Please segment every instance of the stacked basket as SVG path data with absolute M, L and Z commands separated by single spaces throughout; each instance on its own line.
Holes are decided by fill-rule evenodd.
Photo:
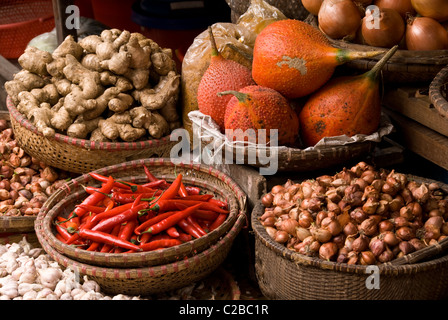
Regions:
M 170 136 L 166 136 L 160 139 L 130 142 L 100 142 L 74 138 L 58 133 L 52 138 L 45 137 L 24 115 L 19 112 L 9 96 L 7 98 L 7 107 L 11 116 L 11 124 L 18 144 L 30 155 L 35 157 L 49 165 L 69 172 L 78 173 L 85 173 L 111 165 L 142 158 L 157 157 L 168 157 L 175 142 L 170 140 Z
M 156 251 L 129 253 L 112 253 L 90 252 L 64 244 L 55 237 L 52 222 L 56 216 L 67 214 L 73 209 L 74 205 L 86 197 L 84 186 L 95 185 L 96 181 L 87 174 L 70 181 L 66 186 L 54 193 L 44 206 L 36 219 L 35 228 L 38 239 L 45 251 L 61 265 L 72 269 L 97 281 L 103 290 L 108 293 L 120 293 L 132 295 L 150 295 L 180 288 L 204 278 L 220 266 L 230 251 L 233 242 L 246 221 L 246 195 L 232 179 L 223 173 L 210 167 L 193 163 L 176 165 L 168 159 L 159 158 L 130 161 L 96 170 L 95 172 L 128 181 L 138 182 L 144 179 L 143 164 L 156 176 L 172 182 L 177 174 L 182 173 L 184 184 L 197 186 L 206 192 L 214 194 L 216 198 L 226 200 L 229 205 L 229 216 L 221 226 L 202 237 L 177 246 Z
M 295 300 L 421 300 L 447 299 L 448 292 L 448 238 L 434 245 L 429 246 L 386 263 L 375 265 L 354 265 L 323 260 L 317 257 L 306 256 L 289 249 L 273 240 L 268 234 L 260 219 L 264 212 L 264 207 L 259 201 L 252 212 L 251 224 L 255 234 L 255 268 L 258 281 L 262 293 L 268 298 L 272 299 Z M 408 176 L 411 180 L 428 183 L 436 182 L 432 180 L 413 176 Z M 448 191 L 448 185 L 437 182 L 444 191 Z

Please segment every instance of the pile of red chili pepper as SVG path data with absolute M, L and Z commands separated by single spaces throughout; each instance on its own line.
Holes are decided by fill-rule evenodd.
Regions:
M 79 246 L 85 250 L 110 253 L 120 253 L 157 250 L 177 245 L 205 235 L 220 226 L 225 220 L 229 213 L 226 202 L 215 198 L 212 194 L 203 193 L 199 187 L 185 186 L 182 180 L 182 174 L 177 174 L 176 179 L 171 183 L 155 177 L 146 166 L 143 166 L 148 182 L 141 184 L 127 182 L 93 172 L 89 173 L 91 177 L 102 183 L 97 187 L 88 186 L 84 188 L 88 195 L 81 203 L 76 205 L 72 212 L 65 218 L 59 216 L 55 219 L 54 224 L 57 231 L 56 236 L 59 240 L 67 244 Z

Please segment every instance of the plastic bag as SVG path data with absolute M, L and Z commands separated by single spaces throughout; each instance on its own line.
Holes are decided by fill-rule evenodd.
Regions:
M 252 0 L 251 4 L 245 14 L 242 15 L 237 24 L 229 23 L 216 23 L 212 25 L 212 28 L 218 50 L 224 58 L 234 60 L 250 68 L 251 68 L 253 48 L 257 34 L 267 25 L 274 21 L 286 18 L 279 10 L 268 4 L 263 0 Z M 207 69 L 210 61 L 211 49 L 208 31 L 205 30 L 195 38 L 192 44 L 188 49 L 184 57 L 182 64 L 182 76 L 181 80 L 182 100 L 182 118 L 184 127 L 192 137 L 191 121 L 188 116 L 188 113 L 198 109 L 197 100 L 197 90 L 201 77 Z

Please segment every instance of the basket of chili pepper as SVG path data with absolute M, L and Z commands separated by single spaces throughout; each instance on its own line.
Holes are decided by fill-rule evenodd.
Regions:
M 224 237 L 234 225 L 239 216 L 245 216 L 246 206 L 246 195 L 232 179 L 220 171 L 208 166 L 190 163 L 176 165 L 168 159 L 157 159 L 151 158 L 131 161 L 93 171 L 73 179 L 54 193 L 44 205 L 36 218 L 35 229 L 40 242 L 45 241 L 58 252 L 75 261 L 97 266 L 121 268 L 134 268 L 155 266 L 178 262 L 193 257 L 214 245 Z

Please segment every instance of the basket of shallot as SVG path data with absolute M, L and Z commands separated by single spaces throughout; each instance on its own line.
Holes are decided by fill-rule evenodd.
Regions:
M 255 234 L 256 274 L 261 290 L 266 297 L 273 299 L 364 299 L 370 300 L 395 299 L 442 299 L 448 297 L 448 256 L 446 252 L 448 245 L 448 186 L 440 182 L 420 177 L 399 173 L 394 170 L 377 169 L 366 162 L 360 162 L 350 168 L 345 168 L 333 175 L 324 175 L 299 182 L 288 180 L 285 184 L 277 185 L 261 198 L 252 212 L 251 221 Z
M 68 172 L 54 168 L 35 158 L 30 155 L 18 145 L 10 121 L 9 112 L 0 112 L 0 149 L 2 164 L 0 167 L 0 232 L 1 242 L 8 243 L 18 239 L 19 240 L 25 235 L 34 239 L 34 222 L 39 211 L 45 202 L 58 187 L 66 183 L 71 178 L 72 174 Z

